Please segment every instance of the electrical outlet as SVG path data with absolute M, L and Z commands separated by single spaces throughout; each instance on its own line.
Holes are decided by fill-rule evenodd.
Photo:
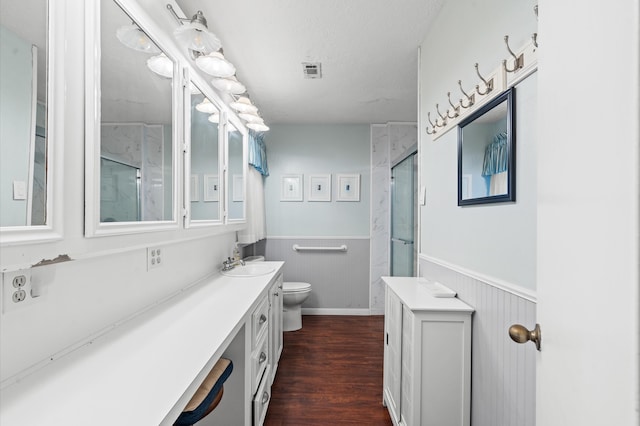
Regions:
M 163 258 L 163 249 L 156 247 L 151 248 L 147 248 L 147 271 L 162 266 Z
M 31 269 L 23 269 L 21 270 L 3 272 L 2 277 L 3 313 L 6 313 L 18 308 L 30 305 L 34 300 L 31 294 L 32 287 L 31 274 Z

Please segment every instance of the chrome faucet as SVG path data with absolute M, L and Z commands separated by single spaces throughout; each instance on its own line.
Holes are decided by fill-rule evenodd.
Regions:
M 245 264 L 244 260 L 240 259 L 234 260 L 232 260 L 230 256 L 228 259 L 224 261 L 223 260 L 223 264 L 222 271 L 228 271 L 239 265 L 244 266 Z

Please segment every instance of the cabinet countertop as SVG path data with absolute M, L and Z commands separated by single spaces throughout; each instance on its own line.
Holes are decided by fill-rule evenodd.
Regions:
M 404 305 L 413 311 L 443 311 L 473 312 L 474 309 L 456 297 L 433 297 L 421 282 L 425 278 L 413 277 L 381 277 L 386 285 L 400 298 Z
M 216 272 L 171 298 L 123 323 L 93 341 L 49 364 L 1 390 L 0 425 L 32 425 L 90 423 L 94 425 L 133 424 L 162 424 L 167 414 L 176 410 L 182 398 L 186 404 L 190 396 L 183 395 L 198 376 L 206 373 L 202 368 L 216 361 L 245 322 L 246 317 L 261 296 L 266 295 L 268 285 L 281 270 L 283 262 L 264 262 L 275 266 L 271 274 L 248 278 L 231 278 Z

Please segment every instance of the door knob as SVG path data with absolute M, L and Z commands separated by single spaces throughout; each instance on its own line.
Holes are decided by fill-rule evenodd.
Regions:
M 525 343 L 528 341 L 534 342 L 538 351 L 542 350 L 541 349 L 541 331 L 540 326 L 538 323 L 533 330 L 529 330 L 522 325 L 518 324 L 513 324 L 509 329 L 509 334 L 512 340 L 517 343 Z

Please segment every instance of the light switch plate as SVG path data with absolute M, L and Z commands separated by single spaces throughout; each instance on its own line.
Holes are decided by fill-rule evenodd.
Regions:
M 26 200 L 27 196 L 27 187 L 26 182 L 22 181 L 13 181 L 13 200 Z

